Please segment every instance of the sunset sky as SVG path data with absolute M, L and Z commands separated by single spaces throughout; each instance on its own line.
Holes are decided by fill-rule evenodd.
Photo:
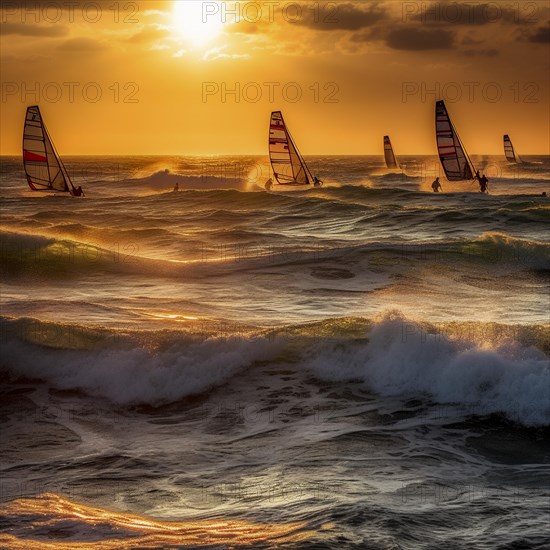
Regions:
M 38 103 L 60 154 L 266 154 L 269 112 L 281 109 L 303 154 L 382 154 L 382 135 L 390 134 L 397 154 L 435 154 L 434 101 L 443 98 L 470 154 L 502 154 L 502 134 L 509 133 L 520 154 L 549 154 L 550 5 L 548 1 L 439 3 L 396 1 L 301 2 L 122 1 L 117 13 L 112 0 L 99 2 L 53 1 L 4 2 L 1 12 L 1 154 L 20 154 L 22 126 L 26 106 Z

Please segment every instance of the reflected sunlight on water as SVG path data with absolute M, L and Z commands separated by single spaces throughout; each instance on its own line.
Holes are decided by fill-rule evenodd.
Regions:
M 312 534 L 304 530 L 304 523 L 262 524 L 230 519 L 219 519 L 173 522 L 159 521 L 136 515 L 112 511 L 73 502 L 55 494 L 46 493 L 34 498 L 23 498 L 14 500 L 1 507 L 3 517 L 8 516 L 17 527 L 9 534 L 0 534 L 0 543 L 11 549 L 40 549 L 49 548 L 80 549 L 97 548 L 99 543 L 103 549 L 149 548 L 169 544 L 203 546 L 215 544 L 225 544 L 233 546 L 256 544 L 269 542 L 279 544 L 304 540 Z

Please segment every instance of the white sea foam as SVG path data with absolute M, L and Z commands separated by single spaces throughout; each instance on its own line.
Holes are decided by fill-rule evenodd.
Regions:
M 310 357 L 306 365 L 322 378 L 330 380 L 360 380 L 369 388 L 384 396 L 408 396 L 426 394 L 440 403 L 457 403 L 471 407 L 481 414 L 502 413 L 512 419 L 528 425 L 550 425 L 550 360 L 543 352 L 533 347 L 523 347 L 514 341 L 496 346 L 482 347 L 466 340 L 454 340 L 443 334 L 427 334 L 425 328 L 394 313 L 385 315 L 370 331 L 368 344 L 349 346 L 327 342 Z
M 156 405 L 175 401 L 192 394 L 198 394 L 224 382 L 255 362 L 274 358 L 281 344 L 262 338 L 211 338 L 200 341 L 181 338 L 162 350 L 153 350 L 143 346 L 133 348 L 116 346 L 97 350 L 69 350 L 49 349 L 22 341 L 14 337 L 8 337 L 5 342 L 2 369 L 12 376 L 44 380 L 57 389 L 76 389 L 107 398 L 117 404 L 125 405 L 142 403 Z

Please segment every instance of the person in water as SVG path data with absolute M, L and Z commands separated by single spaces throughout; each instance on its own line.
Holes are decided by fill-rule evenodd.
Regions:
M 314 176 L 313 181 L 314 188 L 315 187 L 320 187 L 323 182 L 316 176 Z
M 268 191 L 272 190 L 273 182 L 272 178 L 269 178 L 265 184 L 265 189 Z
M 487 175 L 481 175 L 483 176 L 479 177 L 480 191 L 482 193 L 488 193 L 488 178 L 485 176 Z
M 179 182 L 176 182 L 176 183 L 173 190 L 174 192 L 178 192 L 179 190 Z
M 435 193 L 436 193 L 440 192 L 441 189 L 442 192 L 442 187 L 439 181 L 439 177 L 436 177 L 436 178 L 432 184 L 432 188 Z

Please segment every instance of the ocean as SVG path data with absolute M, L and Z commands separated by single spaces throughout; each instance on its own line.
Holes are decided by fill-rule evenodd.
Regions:
M 431 193 L 431 183 L 440 170 L 436 157 L 401 157 L 402 170 L 386 171 L 381 157 L 307 157 L 311 170 L 325 182 L 321 189 L 264 191 L 269 159 L 262 157 L 211 156 L 207 157 L 69 157 L 64 161 L 75 184 L 84 187 L 84 199 L 28 191 L 19 157 L 0 158 L 2 343 L 1 548 L 121 548 L 456 549 L 547 549 L 550 485 L 550 197 L 550 157 L 525 157 L 522 164 L 510 165 L 501 157 L 474 157 L 472 161 L 488 175 L 490 195 L 480 194 L 475 183 L 441 181 L 444 193 Z

